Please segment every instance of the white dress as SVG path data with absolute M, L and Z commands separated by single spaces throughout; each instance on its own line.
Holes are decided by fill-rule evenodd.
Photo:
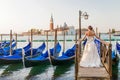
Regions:
M 80 62 L 80 66 L 85 67 L 100 67 L 102 65 L 101 62 L 100 57 L 98 53 L 97 47 L 94 41 L 94 37 L 92 36 L 87 36 L 87 40 L 86 44 L 84 48 L 83 55 Z

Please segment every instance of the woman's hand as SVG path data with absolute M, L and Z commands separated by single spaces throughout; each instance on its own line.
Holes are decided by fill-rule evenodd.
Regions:
M 102 40 L 101 42 L 104 44 L 106 44 L 108 47 L 110 43 L 108 42 L 106 42 Z
M 110 43 L 108 42 L 106 42 L 98 37 L 97 35 L 94 36 L 102 42 L 102 43 L 107 45 L 108 47 Z

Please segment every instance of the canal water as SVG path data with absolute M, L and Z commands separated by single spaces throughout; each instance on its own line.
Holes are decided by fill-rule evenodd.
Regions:
M 1 65 L 0 66 L 0 80 L 74 80 L 75 72 L 75 67 L 74 63 L 67 63 L 63 65 L 55 66 L 46 64 L 42 65 L 40 65 L 32 67 L 25 68 L 23 65 L 23 63 L 19 63 L 17 64 Z M 113 80 L 120 80 L 120 62 L 116 63 L 113 67 Z M 46 36 L 33 36 L 33 47 L 36 48 L 40 45 L 42 44 L 42 42 L 46 40 Z M 25 46 L 28 42 L 28 39 L 31 37 L 29 36 L 19 36 L 18 39 L 19 43 L 18 41 L 17 48 L 21 48 Z M 75 43 L 74 38 L 75 40 L 75 36 L 66 36 L 65 49 L 66 50 L 72 47 Z M 53 47 L 54 47 L 54 36 L 50 36 L 48 38 L 49 40 L 48 44 L 49 49 Z M 58 36 L 58 39 L 63 49 L 63 36 Z M 101 38 L 103 39 L 107 39 L 110 37 L 107 35 L 102 35 Z M 3 36 L 2 40 L 9 40 L 9 37 L 7 36 Z M 115 47 L 115 42 L 117 41 L 112 41 L 113 48 L 112 48 L 114 51 Z M 117 39 L 120 37 L 111 36 L 113 37 L 111 38 Z M 15 39 L 15 36 L 12 37 Z

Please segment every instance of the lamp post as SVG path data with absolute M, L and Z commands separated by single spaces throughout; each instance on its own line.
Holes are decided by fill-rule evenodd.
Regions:
M 88 19 L 88 15 L 87 12 L 84 12 L 84 13 L 81 11 L 79 11 L 79 40 L 81 37 L 81 19 L 83 16 L 86 21 Z M 79 42 L 79 57 L 81 53 L 81 42 Z
M 88 15 L 87 12 L 84 12 L 84 13 L 81 11 L 79 11 L 79 40 L 81 37 L 81 19 L 83 16 L 86 21 L 88 19 Z
M 81 42 L 79 42 L 78 47 L 76 50 L 76 52 L 75 57 L 76 55 L 75 60 L 75 80 L 77 80 L 78 74 L 78 70 L 80 58 L 81 50 Z M 84 19 L 88 19 L 88 14 L 86 12 L 82 13 L 82 11 L 79 11 L 79 33 L 78 31 L 79 35 L 79 40 L 81 37 L 81 18 L 84 17 Z M 76 35 L 77 35 L 77 34 L 76 33 Z M 77 39 L 77 36 L 76 37 Z M 76 46 L 77 48 L 77 45 Z

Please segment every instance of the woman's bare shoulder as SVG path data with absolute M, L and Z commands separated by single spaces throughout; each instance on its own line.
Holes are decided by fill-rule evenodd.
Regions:
M 87 31 L 86 30 L 85 35 L 88 35 L 90 33 Z
M 89 36 L 94 36 L 95 35 L 94 31 L 88 31 L 85 33 Z

